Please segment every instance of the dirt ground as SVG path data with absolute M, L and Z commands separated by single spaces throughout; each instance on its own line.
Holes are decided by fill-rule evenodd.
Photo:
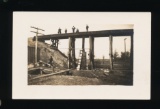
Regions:
M 31 80 L 27 83 L 30 85 L 133 85 L 133 72 L 128 70 L 123 71 L 121 70 L 116 70 L 111 72 L 107 72 L 103 70 L 96 70 L 98 71 L 84 70 L 82 71 L 72 70 L 72 75 L 55 75 L 47 77 L 39 78 L 40 79 Z

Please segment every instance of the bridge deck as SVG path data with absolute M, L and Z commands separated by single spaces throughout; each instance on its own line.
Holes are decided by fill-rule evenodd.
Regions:
M 74 33 L 70 33 L 54 34 L 46 35 L 38 36 L 38 40 L 42 40 L 43 42 L 43 40 L 58 39 L 68 39 L 69 37 L 80 38 L 88 38 L 89 36 L 94 37 L 109 37 L 109 35 L 116 36 L 131 36 L 133 33 L 133 29 L 121 29 L 117 30 L 111 30 L 95 31 L 84 32 Z M 35 36 L 34 39 L 32 40 L 35 40 Z

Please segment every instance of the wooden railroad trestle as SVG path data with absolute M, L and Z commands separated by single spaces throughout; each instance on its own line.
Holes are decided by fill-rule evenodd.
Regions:
M 51 39 L 53 48 L 54 47 L 57 47 L 58 49 L 58 43 L 59 39 L 69 39 L 69 43 L 68 56 L 69 66 L 68 64 L 69 69 L 73 68 L 74 70 L 76 67 L 75 49 L 75 39 L 78 38 L 82 38 L 82 49 L 84 53 L 85 51 L 85 38 L 89 38 L 89 62 L 88 69 L 91 70 L 95 68 L 94 63 L 94 38 L 97 37 L 109 37 L 109 47 L 110 65 L 110 70 L 114 69 L 113 68 L 113 44 L 112 46 L 113 40 L 113 36 L 130 36 L 131 41 L 130 58 L 130 65 L 132 70 L 133 68 L 133 32 L 134 34 L 133 29 L 124 29 L 120 30 L 108 30 L 98 31 L 82 32 L 76 33 L 58 34 L 54 34 L 48 35 L 38 36 L 38 40 L 44 42 L 45 40 L 49 40 Z M 35 37 L 32 39 L 35 40 Z

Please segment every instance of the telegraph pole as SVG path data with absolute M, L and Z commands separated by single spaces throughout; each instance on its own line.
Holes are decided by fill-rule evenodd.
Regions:
M 37 38 L 38 34 L 42 34 L 43 36 L 43 34 L 38 32 L 39 30 L 44 31 L 45 31 L 45 30 L 35 27 L 32 26 L 30 27 L 36 29 L 36 32 L 35 31 L 31 31 L 31 32 L 36 33 L 36 38 L 35 47 L 35 61 L 34 65 L 36 66 L 37 60 Z
M 124 41 L 124 49 L 125 59 L 126 61 L 126 39 L 128 38 L 125 38 Z

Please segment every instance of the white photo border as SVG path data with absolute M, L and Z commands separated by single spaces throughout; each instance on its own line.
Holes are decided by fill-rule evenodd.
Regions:
M 133 60 L 134 58 L 133 67 L 133 86 L 113 85 L 89 85 L 79 86 L 81 85 L 75 86 L 61 86 L 55 85 L 57 86 L 51 85 L 28 85 L 28 81 L 27 56 L 27 38 L 22 36 L 16 36 L 15 33 L 18 29 L 17 28 L 17 24 L 14 22 L 17 17 L 14 16 L 17 15 L 22 15 L 28 12 L 13 12 L 13 46 L 12 51 L 13 49 L 12 74 L 12 99 L 116 99 L 114 100 L 118 99 L 125 100 L 123 99 L 140 100 L 149 100 L 150 98 L 151 76 L 151 13 L 149 12 L 88 12 L 88 14 L 95 14 L 95 16 L 98 14 L 102 15 L 102 17 L 106 17 L 106 21 L 104 21 L 104 23 L 109 24 L 132 24 L 134 25 L 133 52 Z M 83 15 L 84 12 L 80 12 L 78 13 Z M 65 13 L 63 12 L 59 12 L 59 14 L 63 14 Z M 68 12 L 65 12 L 66 16 Z M 21 19 L 21 16 L 19 16 L 19 19 Z

